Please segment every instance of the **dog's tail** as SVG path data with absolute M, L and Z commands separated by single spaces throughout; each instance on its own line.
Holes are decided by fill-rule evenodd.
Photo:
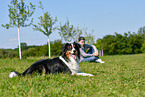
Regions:
M 12 77 L 23 75 L 21 73 L 14 71 L 13 71 L 9 74 L 9 78 L 13 78 Z

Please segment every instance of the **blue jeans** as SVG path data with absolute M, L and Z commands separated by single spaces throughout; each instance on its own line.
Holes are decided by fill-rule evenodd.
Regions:
M 86 61 L 90 62 L 94 62 L 99 59 L 98 55 L 97 57 L 95 56 L 91 56 L 93 57 L 89 57 L 83 58 L 84 59 L 80 62 L 88 62 Z M 86 53 L 89 54 L 93 54 L 95 52 L 93 48 L 91 49 Z

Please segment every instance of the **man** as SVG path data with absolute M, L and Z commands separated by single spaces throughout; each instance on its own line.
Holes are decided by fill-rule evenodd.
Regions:
M 93 62 L 106 63 L 100 59 L 99 59 L 98 55 L 98 51 L 94 45 L 85 44 L 85 38 L 81 36 L 80 38 L 79 36 L 78 42 L 81 46 L 80 52 L 81 54 L 80 58 L 80 62 L 88 62 L 86 61 L 91 62 Z

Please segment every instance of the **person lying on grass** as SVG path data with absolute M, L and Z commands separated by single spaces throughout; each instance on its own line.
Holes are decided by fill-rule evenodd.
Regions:
M 98 55 L 98 51 L 96 47 L 93 45 L 85 44 L 85 38 L 81 36 L 80 38 L 79 36 L 78 42 L 81 46 L 80 51 L 81 54 L 80 58 L 80 62 L 88 62 L 86 61 L 91 62 L 106 63 L 100 59 L 99 59 Z

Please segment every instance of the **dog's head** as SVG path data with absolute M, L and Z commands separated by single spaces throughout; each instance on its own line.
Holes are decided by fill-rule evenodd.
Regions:
M 78 43 L 74 42 L 75 43 L 70 44 L 72 43 L 67 43 L 63 46 L 62 51 L 62 56 L 66 56 L 69 60 L 71 55 L 74 59 L 76 59 L 80 58 L 80 52 L 79 48 L 81 47 Z

